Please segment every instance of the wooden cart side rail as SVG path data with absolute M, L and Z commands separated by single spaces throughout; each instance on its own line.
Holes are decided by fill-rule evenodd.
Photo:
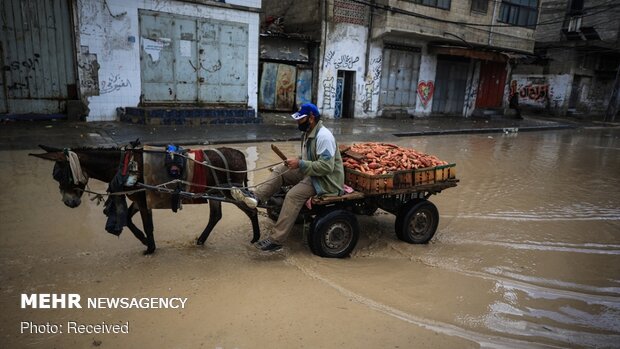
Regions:
M 340 196 L 312 197 L 312 203 L 316 205 L 323 205 L 340 202 L 364 199 L 364 198 L 378 196 L 394 196 L 404 194 L 427 192 L 431 194 L 435 194 L 440 192 L 445 189 L 457 186 L 459 179 L 450 179 L 445 181 L 434 183 L 418 185 L 407 188 L 394 190 L 386 193 L 377 193 L 369 194 L 356 191 Z

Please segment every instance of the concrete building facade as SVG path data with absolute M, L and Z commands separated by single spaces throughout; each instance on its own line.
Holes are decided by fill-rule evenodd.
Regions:
M 228 0 L 224 1 L 194 0 L 181 1 L 171 0 L 55 0 L 45 1 L 23 0 L 7 0 L 2 2 L 3 36 L 0 48 L 4 68 L 0 104 L 0 113 L 16 114 L 27 113 L 63 113 L 76 104 L 86 106 L 82 112 L 88 121 L 117 120 L 119 109 L 156 106 L 178 108 L 212 108 L 217 111 L 223 110 L 228 114 L 256 115 L 258 84 L 258 47 L 260 0 Z
M 469 116 L 476 112 L 494 111 L 501 112 L 507 107 L 509 64 L 509 60 L 534 53 L 534 30 L 540 5 L 537 0 L 527 1 L 508 0 L 498 1 L 411 0 L 361 0 L 287 1 L 264 0 L 263 22 L 268 18 L 279 18 L 283 33 L 305 35 L 315 42 L 318 48 L 312 62 L 316 67 L 313 85 L 313 99 L 327 117 L 354 117 L 358 118 L 397 115 L 423 116 L 444 114 Z
M 620 5 L 617 1 L 601 0 L 584 1 L 580 0 L 545 0 L 542 4 L 540 19 L 535 35 L 536 41 L 535 53 L 541 58 L 541 63 L 518 65 L 513 72 L 512 79 L 514 88 L 519 95 L 519 103 L 527 108 L 544 112 L 550 112 L 558 115 L 577 114 L 604 114 L 608 107 L 620 65 Z

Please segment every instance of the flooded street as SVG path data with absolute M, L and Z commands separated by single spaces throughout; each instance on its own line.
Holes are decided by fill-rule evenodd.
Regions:
M 0 348 L 140 348 L 453 348 L 620 347 L 620 132 L 619 128 L 518 133 L 400 138 L 396 144 L 439 156 L 442 160 L 457 163 L 458 186 L 430 198 L 440 211 L 439 231 L 428 245 L 410 245 L 398 240 L 394 232 L 394 216 L 380 210 L 372 216 L 357 216 L 362 233 L 350 259 L 323 259 L 312 254 L 307 246 L 303 224 L 296 226 L 283 252 L 264 256 L 250 245 L 251 227 L 248 218 L 233 205 L 224 204 L 223 217 L 203 247 L 194 242 L 206 225 L 209 212 L 207 205 L 185 205 L 178 214 L 168 210 L 154 210 L 155 237 L 158 249 L 154 255 L 142 256 L 144 248 L 126 228 L 118 238 L 105 232 L 103 208 L 84 196 L 81 205 L 73 210 L 62 204 L 57 182 L 52 179 L 53 163 L 27 156 L 30 151 L 0 151 L 0 163 L 4 176 L 0 207 Z M 76 293 L 83 297 L 184 297 L 188 302 L 180 309 L 20 309 L 21 293 Z M 129 324 L 128 334 L 76 334 L 64 333 L 19 333 L 22 321 L 38 324 L 65 324 L 70 321 L 86 324 Z M 268 143 L 230 145 L 246 153 L 250 170 L 278 162 Z M 296 154 L 297 142 L 276 143 L 286 155 Z M 269 174 L 264 170 L 250 174 L 250 184 L 262 182 Z M 273 223 L 263 212 L 259 219 L 264 236 Z M 106 184 L 91 179 L 90 190 L 105 192 Z

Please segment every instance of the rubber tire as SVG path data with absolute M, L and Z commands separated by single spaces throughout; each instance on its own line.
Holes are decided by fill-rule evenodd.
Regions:
M 327 258 L 343 258 L 348 257 L 356 245 L 359 238 L 359 227 L 356 216 L 350 212 L 345 210 L 333 210 L 316 216 L 311 225 L 307 238 L 310 249 L 316 255 Z M 333 247 L 330 246 L 329 241 L 325 238 L 333 237 L 334 233 L 344 241 Z
M 401 240 L 413 244 L 426 244 L 432 239 L 437 229 L 439 221 L 439 215 L 438 210 L 432 202 L 422 199 L 417 199 L 411 201 L 402 207 L 397 216 L 395 224 L 395 229 L 397 237 Z M 416 233 L 414 229 L 420 230 Z

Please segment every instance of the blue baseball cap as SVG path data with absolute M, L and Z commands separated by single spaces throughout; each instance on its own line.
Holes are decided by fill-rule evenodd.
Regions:
M 299 111 L 291 115 L 292 119 L 298 120 L 303 118 L 307 116 L 311 113 L 318 119 L 320 117 L 320 113 L 317 107 L 317 106 L 312 103 L 306 103 L 302 105 L 301 106 L 299 110 Z

